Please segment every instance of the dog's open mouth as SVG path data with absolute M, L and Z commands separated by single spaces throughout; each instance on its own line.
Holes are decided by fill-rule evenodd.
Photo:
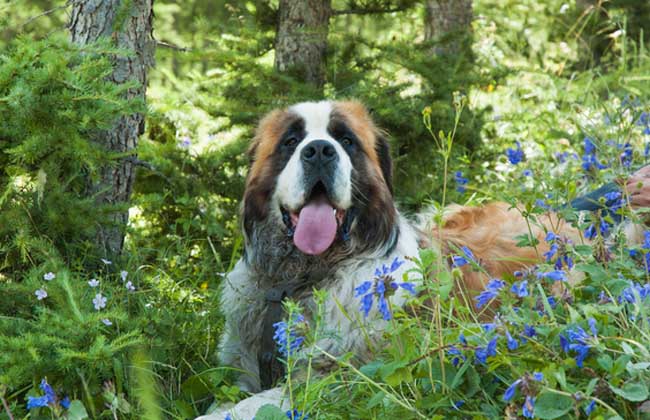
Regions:
M 343 226 L 346 213 L 345 210 L 337 209 L 329 200 L 325 186 L 319 181 L 315 185 L 302 208 L 296 211 L 289 211 L 283 208 L 282 210 L 284 222 L 293 238 L 294 244 L 301 252 L 311 255 L 319 255 L 326 251 L 332 244 L 336 238 L 339 227 Z

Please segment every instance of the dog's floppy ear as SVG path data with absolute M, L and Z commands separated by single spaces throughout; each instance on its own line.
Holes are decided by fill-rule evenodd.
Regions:
M 376 138 L 375 147 L 379 161 L 383 177 L 389 190 L 391 194 L 393 194 L 392 177 L 393 173 L 392 164 L 392 160 L 390 154 L 390 147 L 386 135 L 378 130 L 376 130 L 375 136 Z

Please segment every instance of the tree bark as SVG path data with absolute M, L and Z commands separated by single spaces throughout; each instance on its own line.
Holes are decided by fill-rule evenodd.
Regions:
M 436 44 L 433 52 L 439 55 L 452 54 L 461 52 L 464 48 L 464 44 L 468 41 L 471 30 L 471 24 L 473 15 L 472 6 L 472 0 L 425 0 L 425 41 L 434 41 Z
M 278 26 L 275 44 L 275 69 L 280 72 L 288 72 L 319 89 L 323 87 L 325 80 L 325 64 L 329 19 L 331 15 L 331 0 L 280 0 Z
M 128 99 L 145 99 L 148 68 L 153 65 L 155 45 L 152 35 L 153 0 L 73 0 L 69 24 L 71 39 L 74 43 L 83 45 L 95 42 L 101 38 L 110 38 L 114 46 L 133 52 L 128 56 L 114 56 L 114 69 L 108 79 L 117 85 L 136 80 L 137 87 L 129 89 L 126 95 Z M 108 213 L 106 223 L 98 227 L 97 245 L 106 256 L 118 256 L 123 247 L 125 230 L 128 220 L 128 204 L 135 176 L 135 151 L 139 135 L 144 131 L 144 114 L 134 114 L 119 118 L 111 129 L 96 133 L 92 139 L 111 156 L 119 156 L 110 166 L 101 168 L 98 182 L 89 182 L 88 195 L 96 198 L 98 206 L 114 207 Z

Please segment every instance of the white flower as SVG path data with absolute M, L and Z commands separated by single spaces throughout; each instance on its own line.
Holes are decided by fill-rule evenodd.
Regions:
M 53 280 L 56 276 L 53 272 L 47 272 L 43 277 L 44 280 L 49 281 Z
M 123 282 L 125 281 L 128 275 L 128 272 L 123 270 L 120 273 L 121 278 Z
M 48 295 L 46 291 L 42 288 L 37 290 L 36 290 L 35 294 L 38 300 L 41 300 L 47 297 Z
M 109 319 L 105 318 L 101 320 L 102 323 L 107 326 L 111 326 L 112 324 L 112 323 Z
M 96 310 L 100 311 L 99 310 L 106 307 L 106 304 L 107 298 L 102 296 L 99 292 L 92 301 Z
M 100 283 L 96 278 L 95 280 L 94 278 L 89 281 L 88 280 L 88 285 L 93 288 L 98 287 Z
M 131 281 L 128 281 L 125 286 L 128 291 L 132 291 L 131 292 L 136 290 L 135 286 L 133 285 Z
M 110 265 L 113 263 L 109 260 L 108 260 L 101 258 L 102 263 L 104 263 L 106 265 Z

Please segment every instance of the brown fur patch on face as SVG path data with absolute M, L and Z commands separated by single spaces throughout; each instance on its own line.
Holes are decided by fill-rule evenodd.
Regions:
M 354 131 L 361 143 L 363 149 L 373 163 L 379 167 L 379 158 L 376 151 L 376 139 L 379 131 L 374 124 L 367 111 L 364 105 L 357 101 L 344 101 L 334 103 L 333 108 L 333 115 L 343 119 L 346 124 Z
M 269 202 L 277 180 L 277 174 L 273 174 L 273 165 L 272 158 L 281 137 L 287 128 L 300 117 L 284 109 L 278 109 L 270 112 L 261 120 L 256 130 L 255 136 L 249 149 L 249 154 L 251 162 L 247 178 L 242 208 L 244 227 L 248 233 L 253 222 L 263 220 L 267 215 Z
M 378 174 L 382 174 L 389 191 L 392 195 L 392 162 L 390 157 L 388 141 L 386 139 L 386 133 L 379 129 L 374 123 L 367 110 L 363 104 L 357 101 L 352 100 L 348 101 L 334 102 L 333 107 L 332 118 L 341 118 L 349 128 L 355 133 L 361 144 L 361 148 L 368 157 L 372 165 L 377 171 Z

